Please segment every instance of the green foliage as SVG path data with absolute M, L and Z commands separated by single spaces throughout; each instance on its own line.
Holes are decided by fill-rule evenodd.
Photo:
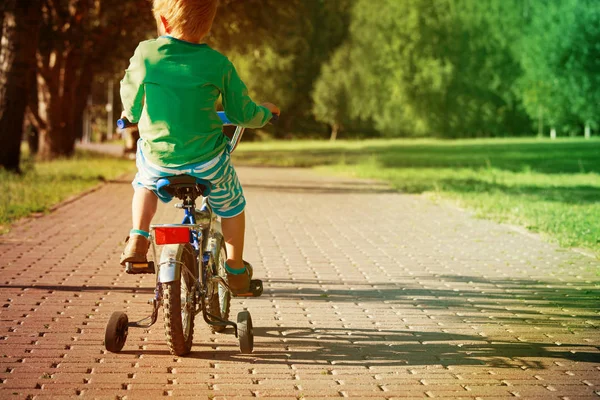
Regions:
M 372 119 L 376 128 L 384 135 L 459 137 L 497 136 L 529 134 L 533 121 L 558 125 L 565 131 L 581 130 L 583 123 L 597 128 L 599 100 L 600 61 L 598 43 L 600 36 L 600 3 L 593 0 L 524 1 L 518 0 L 380 0 L 375 8 L 369 0 L 357 0 L 352 8 L 350 34 L 346 42 L 322 69 L 322 73 L 313 93 L 315 117 L 330 124 L 349 117 L 366 121 Z M 325 110 L 326 103 L 337 110 Z
M 306 141 L 247 143 L 240 146 L 234 155 L 236 164 L 297 167 L 318 167 L 328 173 L 334 172 L 387 181 L 399 191 L 407 193 L 428 193 L 456 200 L 460 205 L 476 210 L 480 216 L 523 226 L 533 231 L 548 234 L 565 246 L 588 247 L 600 254 L 600 205 L 597 201 L 600 184 L 600 140 L 564 139 L 555 141 L 530 139 L 498 139 L 443 141 L 427 139 L 415 140 L 390 139 L 382 140 L 323 142 Z
M 349 121 L 350 117 L 350 94 L 353 89 L 351 84 L 352 78 L 349 70 L 345 67 L 349 64 L 350 56 L 350 48 L 348 44 L 345 44 L 335 52 L 330 62 L 324 65 L 320 75 L 314 86 L 313 97 L 313 113 L 317 120 L 328 124 L 332 126 L 337 125 L 339 126 Z
M 520 55 L 524 71 L 519 83 L 524 106 L 532 118 L 543 118 L 563 132 L 581 131 L 582 124 L 598 125 L 600 112 L 600 93 L 597 89 L 600 84 L 600 49 L 597 45 L 600 41 L 600 3 L 592 0 L 562 0 L 546 2 L 531 2 L 531 21 L 522 39 Z
M 227 52 L 250 53 L 257 47 L 275 47 L 282 42 L 282 38 L 289 39 L 297 33 L 293 30 L 298 21 L 298 10 L 302 8 L 303 0 L 287 0 L 283 2 L 279 0 L 221 0 L 217 15 L 208 39 L 210 44 Z
M 353 10 L 351 26 L 351 50 L 355 54 L 348 57 L 356 62 L 338 66 L 337 73 L 349 67 L 360 80 L 349 94 L 354 97 L 352 115 L 363 119 L 373 117 L 378 130 L 388 135 L 497 136 L 517 132 L 515 120 L 522 122 L 524 117 L 516 105 L 512 88 L 519 66 L 513 58 L 509 42 L 498 40 L 488 27 L 498 23 L 503 9 L 498 1 L 448 0 L 381 1 L 377 7 L 370 7 L 368 0 L 358 0 Z
M 284 111 L 285 117 L 277 128 L 280 136 L 287 132 L 301 130 L 319 130 L 312 115 L 312 103 L 311 92 L 322 66 L 346 37 L 351 0 L 328 1 L 324 0 L 306 0 L 308 1 L 276 2 L 272 6 L 279 14 L 280 18 L 265 11 L 271 9 L 268 5 L 260 7 L 271 18 L 263 18 L 265 34 L 258 46 L 241 48 L 234 46 L 222 49 L 231 57 L 254 97 L 258 100 L 266 100 L 276 102 Z M 240 30 L 237 39 L 230 38 L 229 44 L 239 40 L 248 32 Z M 223 14 L 229 5 L 225 4 L 221 11 Z M 250 37 L 254 37 L 252 33 L 248 33 Z M 226 43 L 218 41 L 219 45 Z

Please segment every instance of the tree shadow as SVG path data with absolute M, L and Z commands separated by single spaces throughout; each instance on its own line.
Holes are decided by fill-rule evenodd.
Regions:
M 527 361 L 526 358 L 554 358 L 583 362 L 600 362 L 600 353 L 591 351 L 593 346 L 571 345 L 563 349 L 554 343 L 526 343 L 515 341 L 491 341 L 476 335 L 406 330 L 392 330 L 345 328 L 326 328 L 284 327 L 264 328 L 256 327 L 254 336 L 275 339 L 285 339 L 286 362 L 310 362 L 314 360 L 325 360 L 333 365 L 365 365 L 384 366 L 407 365 L 483 365 L 512 368 L 525 363 L 532 368 L 543 368 L 543 364 L 533 360 Z
M 304 279 L 291 282 L 273 279 L 264 280 L 266 292 L 277 298 L 295 299 L 306 301 L 342 303 L 346 302 L 361 303 L 377 302 L 392 305 L 398 309 L 404 306 L 411 309 L 415 307 L 432 310 L 453 310 L 455 314 L 446 318 L 464 319 L 458 313 L 470 311 L 468 320 L 474 323 L 486 323 L 508 321 L 515 323 L 557 325 L 569 320 L 571 324 L 587 324 L 590 328 L 598 325 L 595 321 L 600 321 L 599 305 L 600 289 L 595 282 L 582 282 L 572 286 L 565 282 L 502 278 L 493 279 L 477 276 L 441 275 L 434 278 L 440 285 L 446 282 L 460 282 L 468 284 L 468 289 L 461 285 L 460 290 L 450 287 L 446 289 L 418 287 L 410 284 L 401 284 L 386 282 L 347 282 Z M 294 284 L 287 287 L 270 288 L 269 284 L 284 284 Z M 494 312 L 500 312 L 491 321 L 489 317 Z M 419 281 L 419 276 L 411 276 L 411 280 Z M 421 279 L 433 279 L 430 275 Z M 556 316 L 564 320 L 553 320 Z M 367 285 L 372 288 L 359 288 Z M 577 312 L 586 316 L 577 316 Z M 323 284 L 329 288 L 323 289 Z
M 595 363 L 600 362 L 600 353 L 594 350 L 593 346 L 570 344 L 562 347 L 555 343 L 529 343 L 516 341 L 499 341 L 486 339 L 480 336 L 451 333 L 404 330 L 361 329 L 353 328 L 312 328 L 290 326 L 254 327 L 255 346 L 252 354 L 241 354 L 235 344 L 220 344 L 212 350 L 201 349 L 207 346 L 215 347 L 213 343 L 204 344 L 195 341 L 193 351 L 184 358 L 238 362 L 242 361 L 254 364 L 279 365 L 322 365 L 325 372 L 341 366 L 362 366 L 369 367 L 442 365 L 440 366 L 482 365 L 499 368 L 519 368 L 544 369 L 546 364 L 540 358 Z M 141 355 L 171 356 L 165 346 L 165 350 L 124 350 L 120 354 Z

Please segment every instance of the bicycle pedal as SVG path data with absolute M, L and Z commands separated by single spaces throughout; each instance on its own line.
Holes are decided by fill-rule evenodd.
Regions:
M 263 285 L 262 281 L 257 279 L 258 280 L 251 280 L 250 285 L 250 289 L 248 293 L 243 293 L 235 295 L 233 296 L 236 297 L 259 297 L 262 295 L 263 291 Z
M 125 267 L 125 272 L 129 274 L 155 274 L 155 269 L 154 262 L 152 261 L 142 263 L 136 263 L 126 262 Z

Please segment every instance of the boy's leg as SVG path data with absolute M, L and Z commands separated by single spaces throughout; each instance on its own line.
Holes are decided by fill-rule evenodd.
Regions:
M 221 226 L 228 257 L 225 265 L 227 273 L 227 282 L 234 295 L 245 293 L 249 291 L 252 268 L 249 264 L 243 261 L 243 253 L 245 229 L 245 215 L 244 210 L 246 203 L 241 185 L 230 161 L 229 153 L 225 151 L 204 165 L 194 168 L 194 176 L 205 179 L 209 178 L 213 186 L 208 201 L 214 213 L 221 217 Z
M 126 262 L 140 263 L 147 262 L 147 253 L 150 243 L 148 238 L 149 234 L 150 224 L 156 211 L 158 198 L 151 190 L 141 187 L 135 189 L 132 201 L 132 228 L 129 239 L 123 252 L 120 261 L 121 265 L 125 265 Z
M 226 263 L 227 277 L 227 281 L 231 290 L 235 294 L 248 293 L 251 275 L 251 266 L 243 261 L 243 252 L 245 229 L 245 212 L 243 212 L 233 217 L 227 218 L 221 217 L 221 224 L 226 246 L 228 259 Z
M 139 187 L 135 189 L 132 201 L 132 225 L 133 229 L 143 230 L 141 231 L 149 232 L 151 222 L 157 210 L 158 197 L 151 191 L 143 187 Z
M 227 260 L 227 265 L 234 270 L 244 270 L 243 257 L 243 253 L 245 230 L 245 211 L 236 216 L 229 218 L 221 218 L 222 229 L 226 245 L 228 259 Z

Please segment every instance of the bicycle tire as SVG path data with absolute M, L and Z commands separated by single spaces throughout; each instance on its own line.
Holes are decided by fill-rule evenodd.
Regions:
M 229 319 L 231 298 L 231 293 L 221 285 L 217 284 L 207 298 L 208 310 L 210 314 L 218 316 L 225 320 Z M 216 269 L 216 273 L 220 276 L 224 278 L 226 277 L 225 263 L 227 259 L 226 249 L 223 241 L 220 241 L 219 247 L 214 261 Z M 226 328 L 226 326 L 210 325 L 211 333 L 222 333 Z
M 239 342 L 240 350 L 242 354 L 248 354 L 252 353 L 254 344 L 254 339 L 252 319 L 249 311 L 245 310 L 238 313 L 237 319 L 238 337 Z
M 196 261 L 193 247 L 188 243 L 175 245 L 176 249 L 170 249 L 176 255 L 175 260 L 181 263 L 180 274 L 177 280 L 170 282 L 162 283 L 163 297 L 163 306 L 165 333 L 169 349 L 171 353 L 178 356 L 182 356 L 188 354 L 191 350 L 193 339 L 195 311 L 196 311 L 196 301 L 195 286 L 197 278 L 198 270 L 195 265 Z M 184 272 L 184 266 L 191 272 L 192 276 Z
M 105 330 L 105 347 L 109 352 L 117 353 L 121 351 L 126 341 L 128 333 L 128 318 L 127 313 L 115 311 L 111 316 Z

